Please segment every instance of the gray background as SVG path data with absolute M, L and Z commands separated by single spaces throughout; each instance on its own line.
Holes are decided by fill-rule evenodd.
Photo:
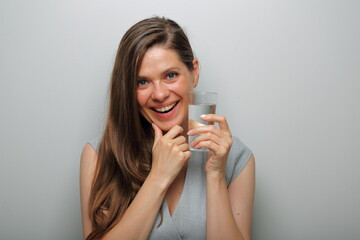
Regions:
M 253 231 L 253 239 L 360 239 L 360 173 L 359 128 L 360 116 L 360 1 L 283 0 L 273 1 L 159 1 L 98 1 L 0 0 L 0 161 L 0 239 L 81 239 L 81 223 L 78 179 L 80 154 L 85 142 L 101 132 L 106 114 L 107 87 L 118 43 L 125 31 L 138 20 L 155 15 L 171 17 L 186 29 L 201 64 L 201 76 L 199 89 L 219 92 L 218 113 L 226 115 L 233 133 L 253 150 L 257 163 L 257 181 Z

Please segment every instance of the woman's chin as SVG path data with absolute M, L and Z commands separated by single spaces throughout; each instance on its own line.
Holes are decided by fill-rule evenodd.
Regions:
M 184 127 L 186 123 L 187 126 L 187 117 L 177 116 L 178 117 L 167 120 L 161 120 L 154 118 L 151 119 L 154 124 L 164 132 L 167 132 L 175 126 L 178 125 L 182 127 Z
M 164 132 L 167 132 L 175 126 L 177 125 L 181 125 L 180 124 L 176 122 L 177 123 L 167 123 L 165 124 L 161 123 L 163 124 L 159 123 L 157 126 Z
M 168 132 L 173 126 L 159 126 L 160 129 L 164 132 Z

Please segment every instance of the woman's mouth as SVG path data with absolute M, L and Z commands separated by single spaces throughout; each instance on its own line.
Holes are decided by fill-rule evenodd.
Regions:
M 179 103 L 177 102 L 173 104 L 171 104 L 169 105 L 164 107 L 158 108 L 150 108 L 154 111 L 158 113 L 167 113 L 174 109 L 174 107 Z

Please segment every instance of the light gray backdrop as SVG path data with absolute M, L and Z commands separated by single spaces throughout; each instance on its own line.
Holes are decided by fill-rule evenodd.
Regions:
M 253 234 L 254 240 L 309 239 L 360 239 L 360 150 L 360 96 L 360 1 L 285 0 L 271 1 L 174 1 L 64 0 L 60 1 L 38 0 L 29 1 L 0 0 L 0 111 L 0 239 L 81 239 L 81 223 L 79 193 L 79 158 L 85 142 L 101 132 L 106 114 L 106 93 L 116 49 L 124 32 L 138 20 L 155 15 L 166 16 L 178 21 L 187 31 L 197 56 L 201 62 L 201 80 L 199 89 L 219 92 L 218 113 L 226 115 L 233 133 L 253 150 L 257 163 L 257 179 Z

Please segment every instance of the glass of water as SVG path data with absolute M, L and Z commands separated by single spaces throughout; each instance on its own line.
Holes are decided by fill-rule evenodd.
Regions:
M 212 122 L 203 121 L 200 116 L 204 114 L 215 114 L 216 110 L 217 98 L 217 93 L 209 92 L 197 91 L 199 92 L 192 92 L 190 97 L 190 101 L 188 109 L 188 129 L 190 130 L 200 126 L 208 125 L 215 124 Z M 209 149 L 205 148 L 199 149 L 190 148 L 190 150 L 195 151 L 206 151 Z M 189 136 L 189 140 L 188 142 L 189 144 L 199 135 L 194 135 L 196 136 Z

